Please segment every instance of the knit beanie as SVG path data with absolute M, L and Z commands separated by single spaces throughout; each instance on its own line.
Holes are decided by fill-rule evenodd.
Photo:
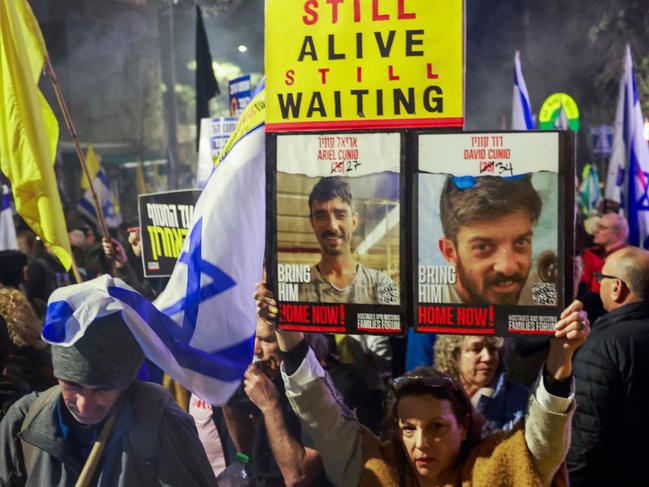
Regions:
M 127 389 L 135 378 L 144 358 L 143 352 L 122 317 L 121 312 L 115 312 L 96 319 L 91 323 L 84 335 L 71 346 L 64 346 L 52 344 L 51 351 L 54 376 L 59 379 L 79 384 L 108 389 Z

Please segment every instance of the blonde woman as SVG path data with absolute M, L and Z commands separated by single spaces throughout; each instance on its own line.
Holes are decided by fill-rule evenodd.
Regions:
M 474 407 L 486 420 L 482 430 L 483 437 L 497 430 L 511 430 L 524 417 L 529 397 L 529 391 L 523 386 L 511 381 L 507 378 L 504 363 L 505 345 L 503 337 L 449 335 L 439 335 L 434 346 L 434 365 L 436 369 L 447 374 L 460 384 L 471 400 Z

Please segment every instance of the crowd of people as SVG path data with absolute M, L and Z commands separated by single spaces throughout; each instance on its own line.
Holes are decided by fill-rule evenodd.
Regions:
M 99 313 L 89 311 L 94 291 L 74 281 L 29 229 L 18 231 L 19 249 L 0 252 L 0 485 L 71 485 L 84 478 L 91 485 L 217 485 L 216 477 L 242 453 L 247 456 L 248 485 L 263 486 L 571 485 L 575 486 L 646 485 L 649 467 L 643 459 L 649 428 L 642 415 L 649 398 L 644 382 L 649 375 L 649 252 L 627 245 L 628 226 L 624 217 L 611 213 L 600 217 L 591 240 L 579 243 L 575 258 L 575 300 L 562 313 L 552 337 L 510 338 L 461 335 L 419 335 L 410 330 L 407 337 L 307 334 L 277 330 L 278 303 L 263 281 L 254 295 L 258 312 L 253 358 L 236 393 L 224 406 L 211 405 L 192 395 L 188 401 L 163 375 L 144 355 L 120 314 L 105 300 Z M 86 223 L 71 226 L 70 238 L 76 263 L 85 281 L 106 274 L 119 277 L 150 300 L 157 291 L 142 275 L 138 231 L 126 232 L 127 225 L 109 241 L 100 239 Z M 62 315 L 90 321 L 86 334 L 71 346 L 49 345 L 40 337 L 44 323 L 56 330 Z M 323 234 L 324 246 L 345 245 L 345 238 L 329 239 L 325 200 L 348 197 L 346 187 L 322 184 L 322 197 L 309 202 L 315 231 Z M 78 293 L 90 293 L 70 309 L 54 313 L 46 306 L 65 286 L 78 286 Z M 325 251 L 314 275 L 325 284 L 335 261 Z M 94 449 L 108 430 L 102 453 Z

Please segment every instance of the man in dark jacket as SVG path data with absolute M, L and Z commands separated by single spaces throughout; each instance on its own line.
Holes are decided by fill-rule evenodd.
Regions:
M 74 321 L 79 338 L 68 346 L 52 345 L 53 372 L 59 384 L 43 393 L 31 393 L 13 404 L 0 424 L 0 486 L 67 486 L 75 484 L 89 458 L 94 445 L 104 430 L 109 434 L 96 470 L 89 476 L 92 485 L 118 486 L 200 486 L 215 485 L 215 478 L 197 434 L 193 420 L 174 403 L 169 394 L 157 385 L 137 381 L 136 376 L 144 355 L 120 311 L 114 311 L 114 299 L 95 290 L 80 302 L 57 301 L 48 307 L 45 326 L 67 336 L 66 326 Z M 89 285 L 85 283 L 69 287 L 78 288 Z
M 646 455 L 649 436 L 649 423 L 646 419 L 646 412 L 649 405 L 649 252 L 635 247 L 625 247 L 609 256 L 597 278 L 600 284 L 600 295 L 607 313 L 594 324 L 590 338 L 577 354 L 574 363 L 577 407 L 573 422 L 573 439 L 567 459 L 572 486 L 643 486 L 649 484 L 649 463 Z

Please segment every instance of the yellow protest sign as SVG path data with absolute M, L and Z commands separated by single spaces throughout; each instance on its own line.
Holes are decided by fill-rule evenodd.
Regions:
M 266 130 L 272 132 L 336 129 L 414 128 L 431 127 L 463 127 L 464 55 L 464 0 L 266 0 L 266 71 L 267 107 Z

